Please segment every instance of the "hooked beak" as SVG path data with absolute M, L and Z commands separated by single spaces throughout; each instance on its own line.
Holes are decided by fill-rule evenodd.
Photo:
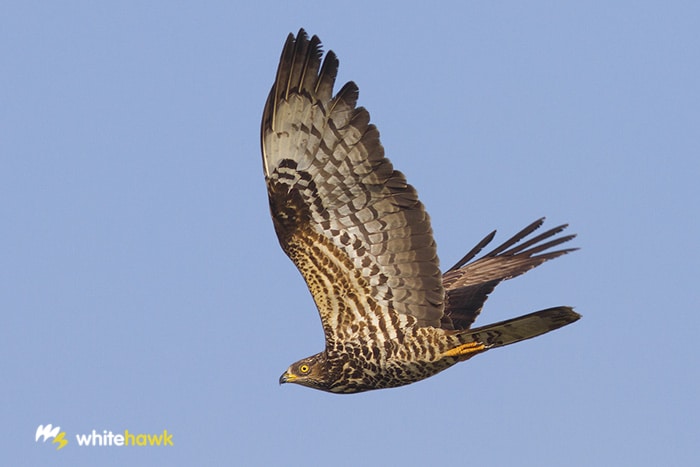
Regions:
M 284 372 L 279 379 L 279 383 L 280 385 L 288 382 L 292 382 L 297 378 L 295 375 L 288 373 L 290 372 Z

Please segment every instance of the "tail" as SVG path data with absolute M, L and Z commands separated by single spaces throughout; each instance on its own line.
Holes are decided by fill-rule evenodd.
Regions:
M 511 344 L 535 337 L 557 329 L 577 321 L 582 316 L 569 307 L 561 306 L 538 311 L 533 313 L 496 323 L 477 328 L 455 332 L 462 344 L 475 343 L 483 344 L 488 348 L 495 348 Z

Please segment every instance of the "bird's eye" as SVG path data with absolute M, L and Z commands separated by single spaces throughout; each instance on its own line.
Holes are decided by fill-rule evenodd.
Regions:
M 310 369 L 308 365 L 304 364 L 303 364 L 299 366 L 299 371 L 304 374 L 308 373 Z

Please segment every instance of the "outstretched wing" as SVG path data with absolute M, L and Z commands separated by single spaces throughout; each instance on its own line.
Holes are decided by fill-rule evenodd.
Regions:
M 429 218 L 414 189 L 384 156 L 377 129 L 369 123 L 369 114 L 363 107 L 356 107 L 358 88 L 353 82 L 346 83 L 336 95 L 332 94 L 339 61 L 333 52 L 328 52 L 321 66 L 320 40 L 314 35 L 310 40 L 302 28 L 296 37 L 290 34 L 283 49 L 276 78 L 264 110 L 261 129 L 263 163 L 274 226 L 282 248 L 298 268 L 306 281 L 320 313 L 327 341 L 349 339 L 362 326 L 385 330 L 384 326 L 399 326 L 411 316 L 421 324 L 438 326 L 443 313 L 444 292 Z
M 517 244 L 540 227 L 544 221 L 543 217 L 527 226 L 508 240 L 490 252 L 470 263 L 483 248 L 494 239 L 495 231 L 487 236 L 449 270 L 444 273 L 443 282 L 446 292 L 445 313 L 442 326 L 447 329 L 468 329 L 480 312 L 488 296 L 500 282 L 520 275 L 548 260 L 575 250 L 574 248 L 546 251 L 572 239 L 575 235 L 554 237 L 565 229 L 568 225 L 560 225 L 544 232 L 518 245 Z

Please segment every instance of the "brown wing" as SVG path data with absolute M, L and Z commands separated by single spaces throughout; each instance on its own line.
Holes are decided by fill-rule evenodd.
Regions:
M 414 189 L 384 156 L 377 129 L 369 123 L 369 114 L 363 107 L 356 107 L 358 88 L 353 82 L 346 83 L 336 95 L 332 95 L 338 64 L 335 54 L 329 51 L 321 66 L 320 40 L 314 35 L 310 40 L 301 29 L 295 39 L 290 33 L 283 50 L 276 78 L 264 110 L 261 129 L 263 163 L 273 221 L 281 246 L 301 272 L 312 294 L 320 314 L 327 340 L 350 338 L 362 326 L 381 328 L 387 324 L 400 325 L 409 315 L 421 324 L 438 326 L 443 313 L 444 292 L 429 218 Z
M 575 250 L 574 248 L 551 251 L 545 251 L 572 239 L 576 235 L 569 235 L 556 238 L 551 238 L 566 229 L 567 225 L 557 226 L 518 245 L 514 246 L 541 226 L 545 219 L 538 219 L 489 253 L 470 263 L 476 256 L 495 237 L 495 231 L 489 234 L 458 262 L 443 275 L 443 283 L 446 293 L 445 315 L 441 326 L 447 329 L 466 329 L 470 327 L 480 312 L 488 296 L 500 282 L 520 275 L 548 260 Z

